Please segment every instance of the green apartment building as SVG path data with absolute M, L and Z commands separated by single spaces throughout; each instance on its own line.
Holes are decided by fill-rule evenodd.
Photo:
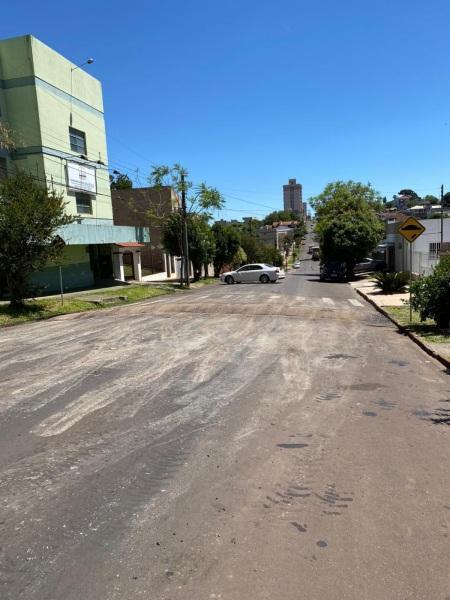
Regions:
M 76 221 L 58 232 L 66 243 L 63 260 L 63 280 L 65 289 L 88 286 L 96 282 L 111 279 L 125 280 L 125 263 L 132 278 L 141 280 L 140 253 L 141 243 L 149 241 L 148 228 L 114 225 L 110 189 L 106 137 L 101 86 L 100 82 L 31 35 L 27 35 L 0 41 L 0 118 L 12 128 L 16 146 L 13 153 L 0 152 L 0 177 L 20 169 L 31 173 L 48 186 L 64 194 L 68 213 L 78 217 Z M 50 264 L 45 271 L 33 277 L 33 282 L 41 285 L 46 290 L 59 289 L 59 266 Z

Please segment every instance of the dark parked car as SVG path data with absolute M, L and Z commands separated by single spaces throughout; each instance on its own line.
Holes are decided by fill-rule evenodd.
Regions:
M 320 266 L 320 280 L 323 281 L 329 280 L 344 281 L 347 279 L 347 266 L 345 262 L 331 261 L 327 261 Z

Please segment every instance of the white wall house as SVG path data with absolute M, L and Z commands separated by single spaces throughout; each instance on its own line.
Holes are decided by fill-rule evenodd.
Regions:
M 419 221 L 426 229 L 418 239 L 413 243 L 412 252 L 412 272 L 419 275 L 428 275 L 439 260 L 439 254 L 441 243 L 441 219 L 424 219 Z M 399 223 L 388 223 L 387 230 L 386 242 L 395 246 L 395 271 L 411 271 L 410 258 L 410 248 L 409 244 L 397 231 Z M 450 217 L 443 220 L 443 242 L 450 242 Z

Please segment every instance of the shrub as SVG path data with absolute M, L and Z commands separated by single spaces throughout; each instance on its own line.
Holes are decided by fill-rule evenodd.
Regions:
M 382 272 L 375 274 L 374 278 L 376 282 L 376 286 L 382 291 L 387 294 L 404 292 L 410 280 L 410 274 L 406 272 L 392 272 L 394 273 L 386 272 L 387 273 Z
M 422 321 L 430 318 L 434 320 L 438 328 L 448 328 L 450 324 L 450 255 L 442 258 L 440 262 L 434 269 L 431 275 L 419 279 L 411 283 L 411 291 L 412 295 L 411 302 L 412 308 L 418 311 Z

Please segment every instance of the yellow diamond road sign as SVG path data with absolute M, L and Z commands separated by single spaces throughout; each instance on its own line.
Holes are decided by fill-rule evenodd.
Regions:
M 425 228 L 418 220 L 413 217 L 409 217 L 399 226 L 398 231 L 407 241 L 411 243 L 415 241 L 425 230 Z

